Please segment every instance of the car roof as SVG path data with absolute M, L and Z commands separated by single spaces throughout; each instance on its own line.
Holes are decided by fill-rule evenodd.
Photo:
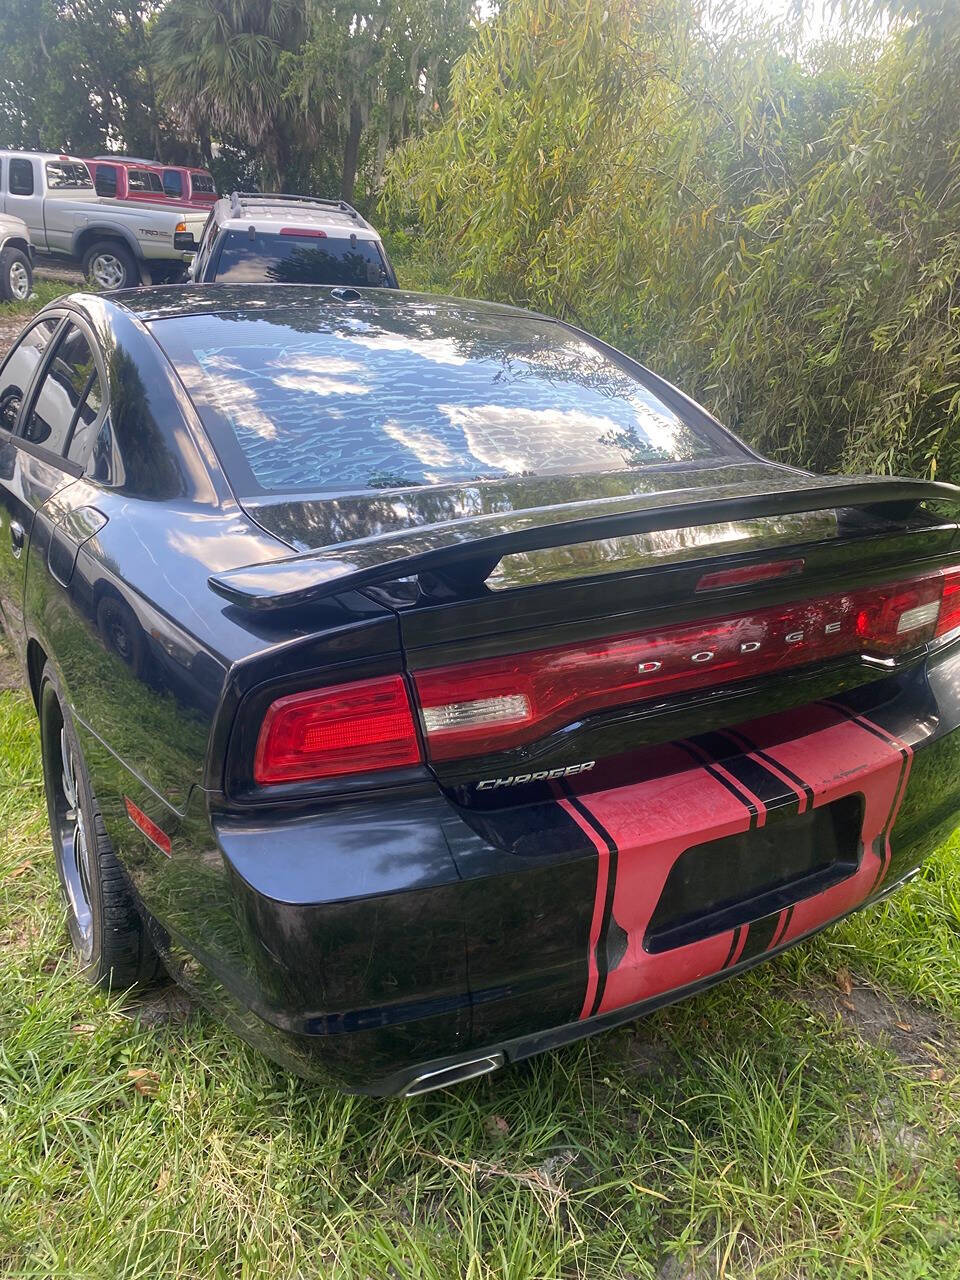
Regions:
M 24 158 L 37 159 L 43 161 L 54 161 L 87 164 L 84 158 L 64 153 L 50 153 L 25 150 L 0 148 L 0 156 L 15 158 L 20 157 Z
M 323 306 L 347 313 L 361 302 L 366 311 L 394 312 L 406 306 L 426 307 L 449 314 L 464 313 L 511 314 L 539 320 L 553 320 L 549 316 L 499 303 L 427 294 L 404 290 L 317 285 L 260 284 L 208 284 L 198 285 L 168 285 L 115 291 L 92 295 L 78 292 L 49 305 L 54 306 L 66 303 L 85 309 L 88 303 L 121 307 L 145 324 L 194 315 L 246 313 L 250 315 Z
M 281 227 L 321 230 L 338 234 L 355 234 L 359 239 L 379 240 L 377 232 L 351 205 L 341 200 L 330 200 L 319 197 L 289 195 L 277 193 L 256 193 L 234 192 L 228 197 L 223 198 L 216 203 L 216 222 L 220 228 L 247 230 L 252 225 L 256 231 L 269 233 L 278 231 Z

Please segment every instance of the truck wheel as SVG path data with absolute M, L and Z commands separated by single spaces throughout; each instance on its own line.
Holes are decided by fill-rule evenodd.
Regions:
M 32 269 L 27 255 L 21 250 L 12 246 L 0 251 L 0 297 L 4 301 L 25 301 L 32 291 L 33 279 Z
M 123 990 L 135 985 L 147 985 L 162 973 L 162 966 L 146 932 L 124 874 L 114 854 L 90 782 L 72 720 L 52 666 L 48 663 L 42 673 L 39 702 L 43 773 L 58 873 L 67 907 L 68 931 L 86 978 L 95 985 Z
M 126 247 L 114 241 L 101 241 L 94 244 L 84 253 L 83 266 L 86 276 L 100 289 L 105 291 L 136 287 L 141 283 L 137 265 L 132 255 Z

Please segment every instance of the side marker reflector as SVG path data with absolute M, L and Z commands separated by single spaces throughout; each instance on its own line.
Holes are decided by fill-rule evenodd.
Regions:
M 139 808 L 130 798 L 125 796 L 124 799 L 127 812 L 132 823 L 157 847 L 167 856 L 171 856 L 171 838 Z

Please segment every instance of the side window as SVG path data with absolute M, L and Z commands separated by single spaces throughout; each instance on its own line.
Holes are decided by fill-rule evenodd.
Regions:
M 74 421 L 87 394 L 92 380 L 96 375 L 96 366 L 92 350 L 83 332 L 73 324 L 69 324 L 61 338 L 41 382 L 22 433 L 23 438 L 54 453 L 63 454 L 69 444 Z
M 87 190 L 93 187 L 88 169 L 83 162 L 75 162 L 59 161 L 46 163 L 47 184 L 50 190 L 76 189 Z
M 23 398 L 53 334 L 60 322 L 60 318 L 51 316 L 42 319 L 29 330 L 11 352 L 0 370 L 0 430 L 13 431 Z
M 180 198 L 183 194 L 183 181 L 181 173 L 176 170 L 168 169 L 163 171 L 163 188 L 166 195 L 173 198 Z
M 215 188 L 213 179 L 211 175 L 204 173 L 200 173 L 191 171 L 191 185 L 194 193 L 199 194 L 215 194 Z
M 96 167 L 95 178 L 95 187 L 97 194 L 103 197 L 112 198 L 116 197 L 118 185 L 118 171 L 116 166 L 101 164 Z
M 88 377 L 85 393 L 81 401 L 66 451 L 66 458 L 80 466 L 84 466 L 89 458 L 98 431 L 104 408 L 104 397 L 99 373 L 95 365 Z
M 34 194 L 34 175 L 32 162 L 28 159 L 18 158 L 11 158 L 9 166 L 9 193 L 13 195 L 29 196 Z
M 136 169 L 129 169 L 128 174 L 128 187 L 130 191 L 163 193 L 163 187 L 159 175 L 151 171 Z

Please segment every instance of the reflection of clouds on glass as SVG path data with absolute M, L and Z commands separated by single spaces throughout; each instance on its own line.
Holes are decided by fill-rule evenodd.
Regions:
M 337 374 L 361 374 L 365 371 L 363 364 L 353 360 L 310 352 L 297 352 L 284 349 L 276 360 L 270 361 L 271 367 L 278 367 L 291 371 L 314 374 L 321 376 Z
M 415 338 L 400 334 L 365 327 L 372 330 L 368 333 L 352 332 L 343 334 L 343 340 L 379 352 L 408 353 L 437 364 L 461 366 L 468 364 L 468 358 L 458 352 L 457 344 L 451 339 L 441 338 Z
M 192 395 L 198 392 L 211 398 L 237 429 L 250 432 L 265 440 L 274 440 L 278 437 L 277 425 L 260 409 L 256 388 L 242 380 L 244 371 L 240 362 L 220 353 L 197 352 L 197 358 L 205 376 L 200 385 L 191 388 L 189 379 L 183 379 Z
M 618 425 L 610 418 L 577 410 L 538 410 L 492 405 L 463 406 L 442 404 L 437 408 L 446 415 L 451 424 L 463 430 L 471 456 L 486 465 L 514 474 L 534 470 L 546 472 L 559 468 L 567 468 L 579 458 L 593 466 L 619 467 L 623 464 L 622 449 L 604 442 L 603 437 L 614 435 Z
M 652 446 L 671 454 L 676 446 L 677 434 L 682 425 L 676 416 L 670 415 L 661 408 L 656 407 L 643 397 L 642 393 L 634 392 L 628 397 L 633 408 L 637 425 L 647 438 Z
M 363 395 L 368 393 L 371 388 L 358 382 L 349 382 L 341 378 L 313 375 L 299 375 L 292 372 L 275 376 L 272 380 L 277 387 L 318 396 L 345 395 Z
M 386 435 L 411 451 L 418 460 L 426 467 L 443 467 L 455 465 L 457 457 L 446 444 L 425 430 L 404 428 L 400 423 L 391 420 L 384 423 L 383 430 Z
M 234 431 L 254 478 L 263 488 L 381 489 L 494 479 L 500 476 L 612 471 L 704 456 L 711 447 L 619 362 L 553 322 L 501 312 L 467 311 L 447 306 L 393 306 L 376 311 L 362 306 L 346 310 L 306 305 L 277 308 L 277 316 L 242 324 L 227 317 L 198 319 L 204 337 L 226 341 L 190 342 L 191 317 L 183 320 L 169 341 L 190 344 L 189 359 L 176 362 L 198 400 L 217 410 Z

